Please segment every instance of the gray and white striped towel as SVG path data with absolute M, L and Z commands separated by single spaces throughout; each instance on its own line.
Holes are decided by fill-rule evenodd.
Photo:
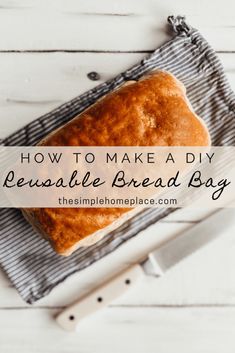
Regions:
M 235 96 L 228 83 L 221 64 L 216 54 L 199 32 L 186 24 L 183 17 L 175 17 L 171 16 L 168 20 L 172 28 L 176 34 L 174 38 L 156 50 L 152 54 L 130 69 L 120 74 L 113 79 L 98 86 L 43 116 L 1 141 L 2 145 L 15 145 L 22 146 L 35 144 L 44 136 L 52 130 L 70 120 L 99 98 L 128 80 L 138 79 L 148 71 L 157 68 L 169 70 L 183 82 L 187 89 L 187 94 L 196 113 L 204 119 L 210 131 L 213 145 L 235 145 Z M 32 303 L 46 295 L 59 283 L 72 274 L 90 265 L 112 251 L 139 232 L 168 214 L 172 209 L 147 209 L 107 236 L 95 245 L 77 250 L 72 256 L 65 258 L 54 253 L 46 241 L 40 238 L 31 227 L 23 218 L 20 211 L 16 209 L 0 209 L 0 264 L 6 272 L 10 279 L 25 301 Z

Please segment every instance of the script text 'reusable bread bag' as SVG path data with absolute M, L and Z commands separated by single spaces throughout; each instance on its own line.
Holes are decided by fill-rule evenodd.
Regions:
M 206 146 L 210 144 L 209 133 L 204 122 L 193 111 L 187 98 L 185 86 L 169 72 L 161 70 L 155 70 L 136 81 L 130 81 L 113 92 L 108 94 L 64 126 L 51 133 L 40 142 L 39 146 Z M 56 252 L 63 255 L 69 255 L 79 247 L 84 246 L 90 246 L 118 227 L 139 211 L 122 208 L 33 208 L 23 210 L 25 217 L 45 238 L 49 240 Z
M 98 86 L 39 118 L 1 141 L 2 145 L 9 146 L 32 146 L 37 144 L 46 136 L 61 126 L 67 123 L 87 109 L 98 100 L 120 87 L 128 81 L 139 81 L 148 73 L 154 70 L 165 70 L 173 74 L 186 88 L 187 96 L 194 111 L 205 123 L 210 133 L 211 144 L 215 146 L 234 145 L 235 141 L 235 98 L 228 82 L 222 66 L 215 52 L 197 30 L 190 27 L 182 17 L 170 17 L 169 21 L 172 29 L 172 39 L 170 40 L 134 66 L 108 81 L 102 83 Z M 0 209 L 0 264 L 25 301 L 32 303 L 46 295 L 57 285 L 72 274 L 83 269 L 113 251 L 122 244 L 158 221 L 174 210 L 158 208 L 148 208 L 133 216 L 126 222 L 111 231 L 98 242 L 88 247 L 80 247 L 70 256 L 61 256 L 54 251 L 48 241 L 42 238 L 23 217 L 21 211 L 16 209 Z

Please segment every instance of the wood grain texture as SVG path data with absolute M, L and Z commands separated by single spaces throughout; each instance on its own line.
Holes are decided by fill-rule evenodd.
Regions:
M 235 349 L 235 278 L 234 274 L 235 262 L 234 254 L 235 246 L 234 235 L 229 231 L 215 242 L 177 266 L 159 281 L 148 276 L 123 297 L 115 301 L 110 307 L 81 323 L 78 334 L 66 334 L 56 326 L 53 317 L 64 306 L 72 302 L 106 277 L 130 263 L 159 243 L 192 226 L 208 214 L 208 210 L 181 210 L 175 212 L 160 223 L 151 227 L 113 253 L 89 268 L 69 278 L 48 296 L 32 307 L 25 304 L 4 274 L 0 272 L 0 352 L 7 353 L 77 352 L 96 353 L 102 352 L 169 353 L 177 352 L 186 353 L 233 353 Z M 235 91 L 235 25 L 234 16 L 235 4 L 233 0 L 210 0 L 206 1 L 170 0 L 166 1 L 154 0 L 101 0 L 71 1 L 59 0 L 0 0 L 0 138 L 5 136 L 69 99 L 112 77 L 134 64 L 170 37 L 166 27 L 166 17 L 171 14 L 184 14 L 193 26 L 197 27 L 218 52 L 232 86 Z M 101 77 L 99 81 L 88 80 L 87 73 L 97 71 Z
M 75 53 L 71 54 L 65 53 L 43 53 L 39 54 L 25 53 L 10 53 L 0 54 L 0 108 L 1 112 L 0 121 L 0 138 L 4 137 L 43 114 L 87 90 L 113 77 L 122 71 L 132 66 L 143 58 L 145 54 L 109 54 Z M 233 89 L 235 89 L 235 54 L 219 54 Z M 96 81 L 91 81 L 87 76 L 88 72 L 97 71 L 100 75 L 100 80 Z
M 235 251 L 235 244 L 233 235 L 230 229 L 218 239 L 176 266 L 163 277 L 159 279 L 151 277 L 145 277 L 123 297 L 116 301 L 114 305 L 123 306 L 195 306 L 213 305 L 217 306 L 230 305 L 235 305 L 235 278 L 234 274 L 235 260 L 233 255 Z M 50 295 L 36 303 L 36 307 L 59 306 L 64 306 L 71 303 L 92 289 L 95 283 L 99 283 L 107 279 L 112 275 L 123 268 L 128 264 L 132 264 L 155 246 L 175 236 L 184 230 L 193 226 L 191 223 L 183 223 L 162 223 L 154 225 L 150 227 L 136 237 L 126 243 L 112 254 L 107 256 L 85 270 L 72 276 L 54 290 Z M 7 279 L 0 281 L 0 307 L 25 307 L 26 305 L 13 288 L 9 286 Z
M 0 328 L 5 327 L 0 332 L 0 344 L 1 352 L 8 353 L 21 351 L 25 353 L 40 353 L 44 352 L 57 353 L 90 352 L 103 353 L 110 352 L 114 353 L 127 352 L 144 353 L 142 352 L 154 353 L 158 352 L 165 353 L 179 352 L 184 353 L 210 353 L 219 352 L 234 353 L 235 338 L 234 334 L 235 318 L 235 308 L 186 308 L 182 309 L 174 308 L 133 308 L 110 308 L 82 321 L 78 331 L 74 333 L 68 333 L 58 329 L 53 319 L 58 310 L 12 310 L 0 310 Z
M 166 17 L 172 14 L 181 14 L 186 15 L 189 22 L 200 30 L 216 50 L 235 50 L 235 44 L 234 39 L 235 31 L 233 11 L 230 11 L 232 4 L 232 0 L 223 0 L 223 7 L 220 0 L 208 0 L 206 8 L 203 1 L 169 0 L 164 2 L 153 0 L 121 0 L 117 2 L 106 0 L 94 1 L 96 0 L 80 1 L 72 0 L 68 1 L 62 0 L 53 0 L 49 2 L 45 0 L 18 0 L 14 1 L 2 0 L 0 8 L 0 31 L 7 34 L 0 37 L 0 51 L 17 50 L 48 50 L 133 51 L 151 50 L 169 38 L 166 26 Z

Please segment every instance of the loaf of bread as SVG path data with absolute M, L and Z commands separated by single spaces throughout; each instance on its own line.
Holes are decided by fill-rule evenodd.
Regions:
M 205 146 L 210 145 L 210 139 L 208 131 L 203 121 L 194 113 L 186 96 L 186 90 L 182 83 L 175 78 L 171 73 L 158 70 L 147 75 L 136 82 L 131 82 L 110 93 L 90 107 L 81 114 L 43 139 L 39 145 L 44 146 Z M 105 235 L 119 226 L 138 211 L 133 209 L 115 208 L 36 208 L 32 209 L 24 209 L 23 213 L 28 221 L 50 242 L 56 252 L 62 255 L 68 255 L 81 246 L 88 246 L 99 240 Z

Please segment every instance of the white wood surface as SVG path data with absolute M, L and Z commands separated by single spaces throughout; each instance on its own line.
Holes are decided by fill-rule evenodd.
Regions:
M 56 324 L 53 317 L 63 307 L 75 300 L 99 282 L 149 250 L 155 245 L 173 236 L 202 219 L 207 212 L 203 210 L 191 211 L 181 210 L 143 232 L 115 252 L 82 272 L 71 277 L 33 307 L 26 305 L 9 282 L 4 273 L 0 273 L 0 353 L 84 352 L 91 353 L 108 352 L 173 353 L 177 352 L 208 353 L 231 353 L 235 351 L 235 240 L 232 231 L 228 232 L 212 244 L 177 266 L 160 280 L 146 277 L 121 298 L 98 314 L 83 321 L 78 333 L 70 334 L 63 332 Z M 145 54 L 169 38 L 165 26 L 165 18 L 171 14 L 185 14 L 190 22 L 201 31 L 219 53 L 232 86 L 235 91 L 235 4 L 233 0 L 210 0 L 206 1 L 176 0 L 101 0 L 71 1 L 59 0 L 0 0 L 0 138 L 5 136 L 65 101 L 109 78 L 140 60 Z M 90 81 L 86 74 L 95 70 L 102 76 L 99 82 Z
M 135 53 L 39 53 L 0 53 L 0 106 L 1 110 L 0 125 L 0 138 L 6 136 L 18 128 L 56 107 L 66 101 L 104 81 L 113 77 L 123 70 L 127 69 L 144 57 L 145 54 Z M 219 56 L 222 61 L 231 84 L 235 91 L 235 54 L 231 53 L 220 53 Z M 87 78 L 87 74 L 92 71 L 97 71 L 102 78 L 98 81 L 92 81 Z

